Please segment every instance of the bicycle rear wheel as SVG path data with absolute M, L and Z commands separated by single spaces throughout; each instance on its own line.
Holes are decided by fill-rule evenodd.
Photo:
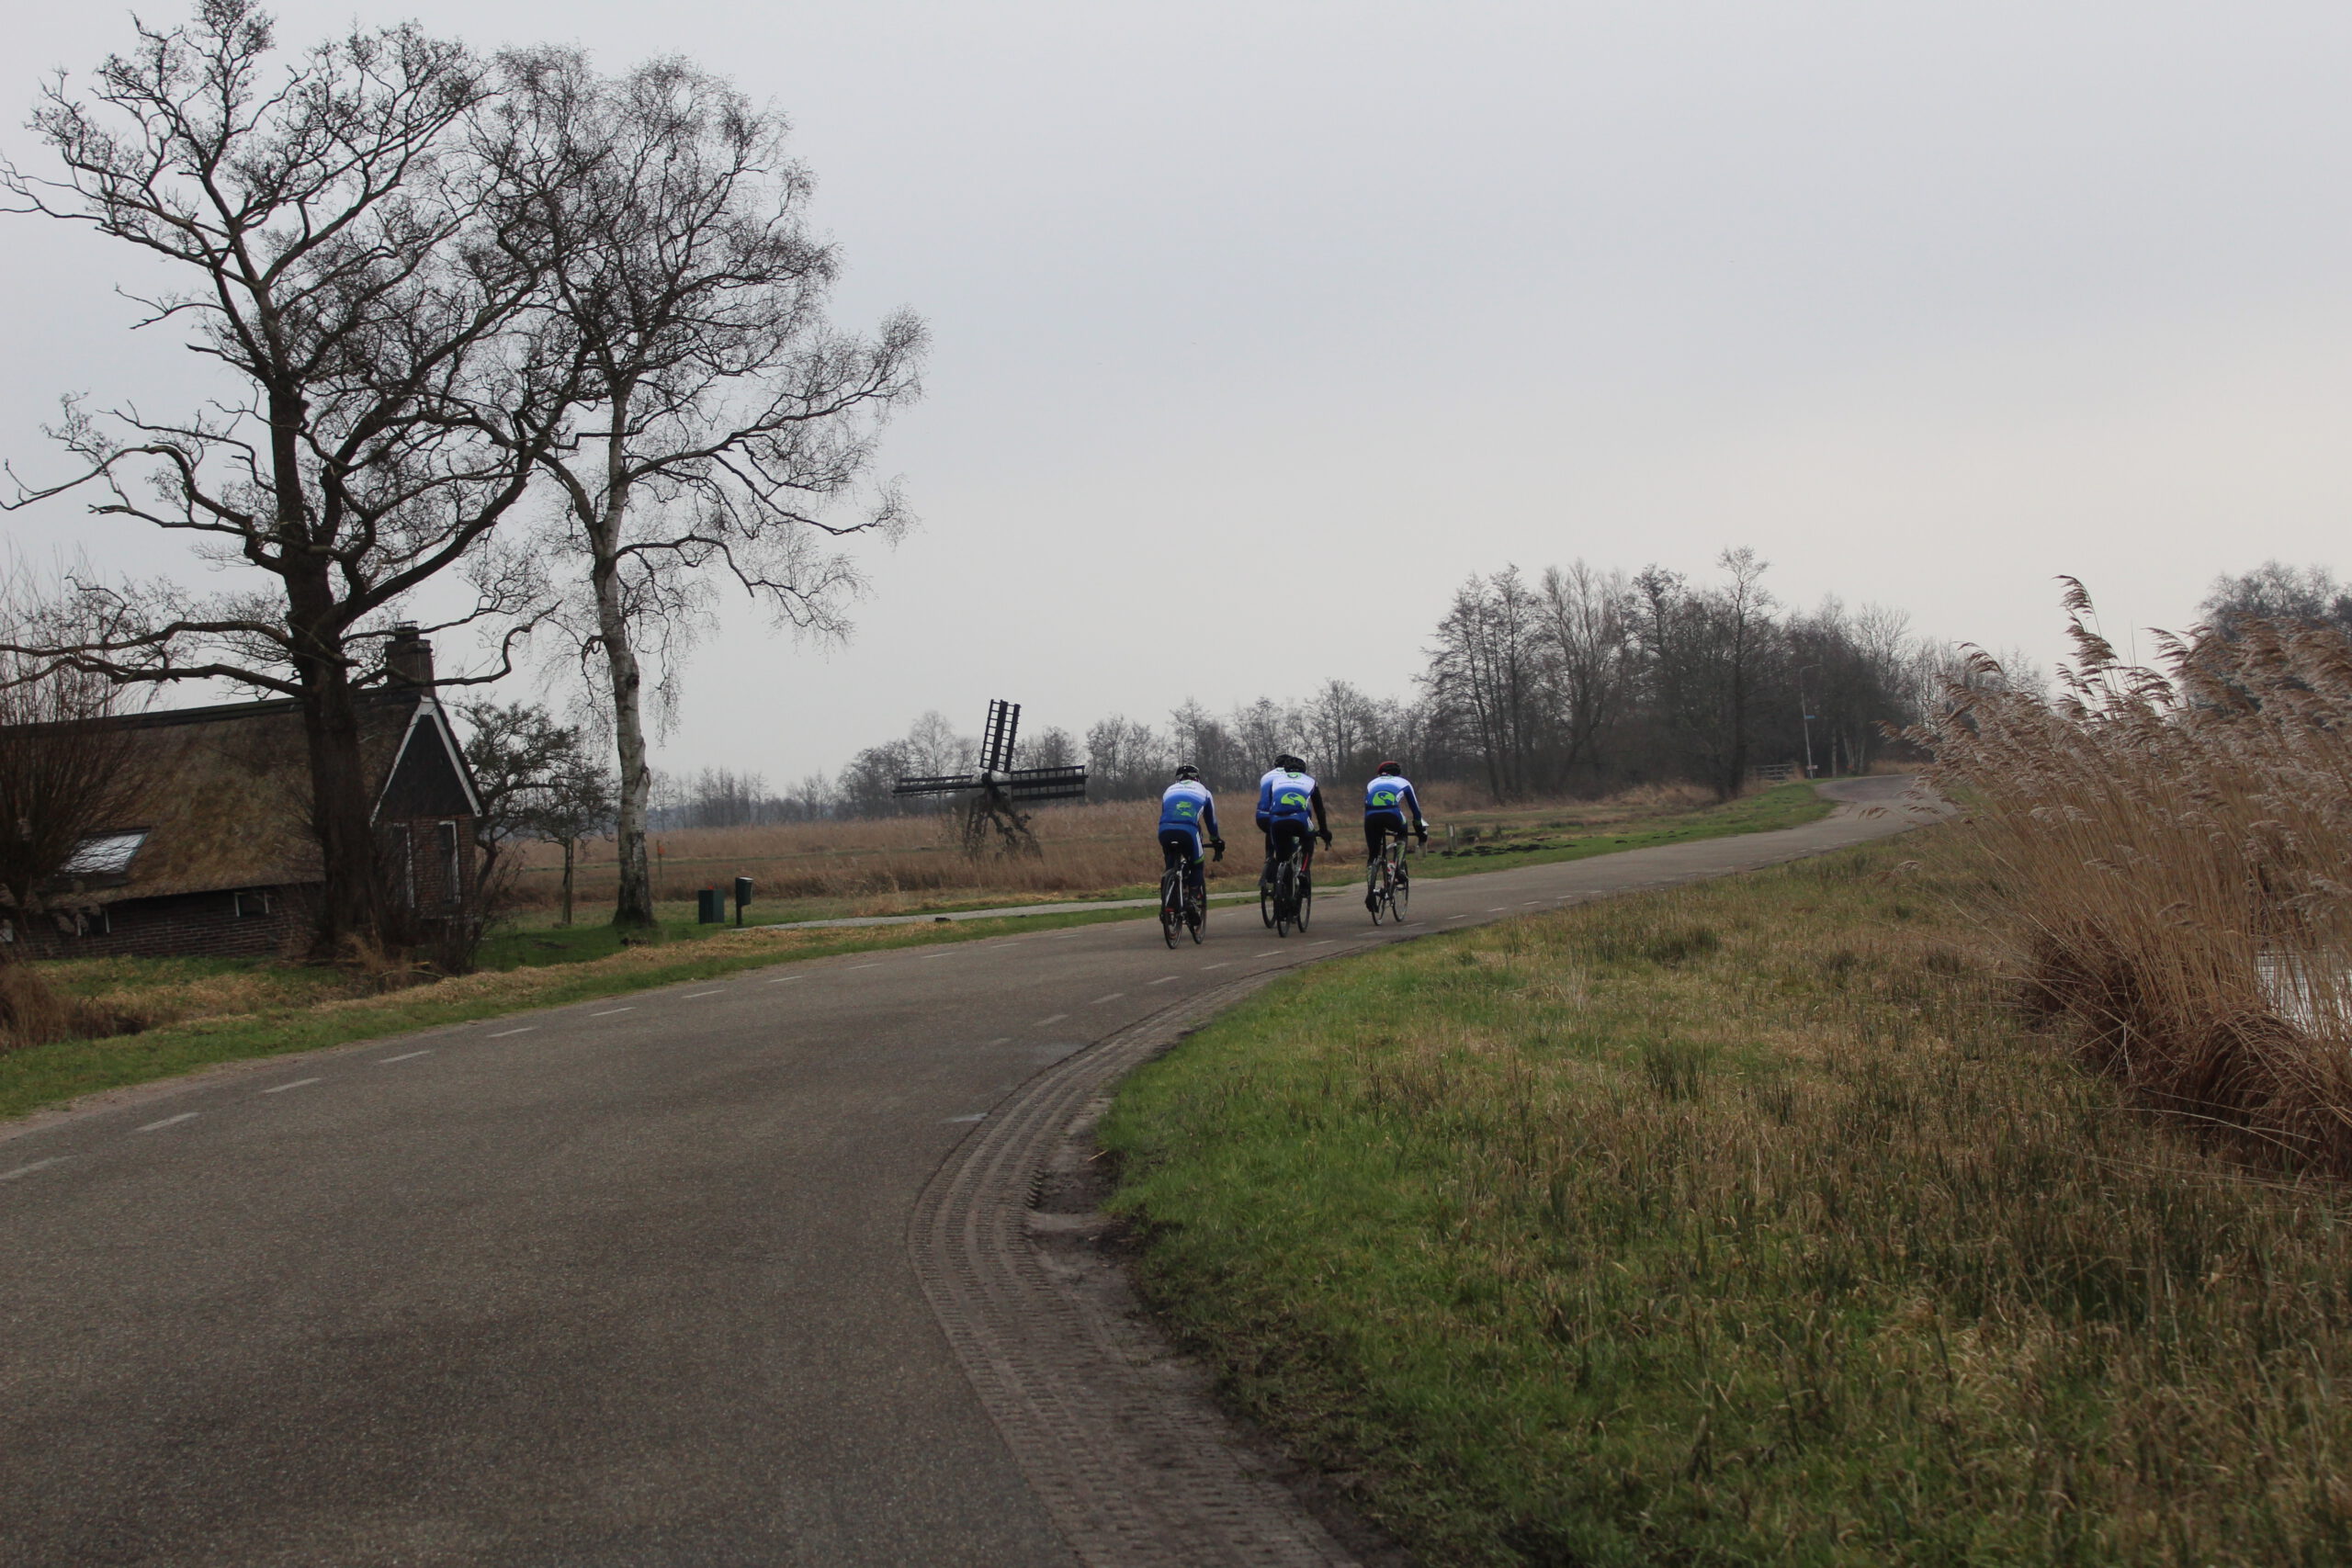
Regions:
M 1205 913 L 1205 897 L 1195 892 L 1190 895 L 1186 920 L 1192 940 L 1196 945 L 1202 942 Z
M 1302 868 L 1298 880 L 1298 893 L 1295 920 L 1297 928 L 1302 933 L 1307 929 L 1311 913 L 1313 892 L 1311 874 Z
M 1273 896 L 1273 912 L 1272 924 L 1278 937 L 1286 937 L 1296 913 L 1296 888 L 1295 869 L 1293 864 L 1286 863 L 1277 867 Z
M 1386 868 L 1384 861 L 1375 861 L 1366 871 L 1366 902 L 1373 922 L 1376 926 L 1381 923 L 1387 895 Z
M 1170 949 L 1176 945 L 1178 928 L 1182 919 L 1183 890 L 1181 872 L 1164 872 L 1161 886 L 1159 916 L 1165 942 Z
M 1400 862 L 1393 867 L 1390 882 L 1389 906 L 1393 919 L 1398 923 L 1403 923 L 1409 900 L 1410 885 Z

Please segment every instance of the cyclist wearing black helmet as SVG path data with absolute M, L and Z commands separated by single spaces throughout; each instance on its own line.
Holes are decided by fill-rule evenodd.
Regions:
M 1202 848 L 1204 837 L 1221 860 L 1225 848 L 1216 819 L 1212 794 L 1200 781 L 1199 769 L 1187 761 L 1176 767 L 1174 782 L 1164 791 L 1159 829 L 1164 869 L 1183 864 L 1195 889 L 1205 897 L 1205 881 Z
M 1368 866 L 1379 860 L 1387 837 L 1393 834 L 1401 840 L 1409 829 L 1424 845 L 1427 840 L 1427 826 L 1411 784 L 1402 775 L 1400 764 L 1393 761 L 1383 761 L 1366 789 L 1364 827 Z M 1368 908 L 1376 905 L 1376 897 L 1368 891 L 1366 900 Z M 1397 873 L 1401 880 L 1405 874 L 1401 856 Z
M 1306 773 L 1304 760 L 1287 753 L 1276 758 L 1274 767 L 1262 776 L 1255 821 L 1265 836 L 1266 853 L 1261 886 L 1272 886 L 1275 862 L 1280 852 L 1293 840 L 1318 835 L 1327 847 L 1333 841 L 1326 818 L 1324 801 L 1316 780 Z M 1312 845 L 1306 845 L 1304 858 L 1311 863 Z

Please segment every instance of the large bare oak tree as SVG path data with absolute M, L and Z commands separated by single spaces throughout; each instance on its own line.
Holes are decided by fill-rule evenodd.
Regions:
M 85 89 L 54 80 L 33 120 L 62 174 L 0 168 L 17 209 L 80 223 L 161 259 L 189 279 L 180 291 L 144 299 L 145 323 L 189 321 L 192 349 L 219 362 L 232 389 L 177 419 L 129 405 L 101 418 L 73 403 L 57 434 L 83 466 L 67 482 L 21 491 L 13 505 L 87 486 L 99 492 L 92 509 L 187 536 L 213 560 L 261 575 L 250 590 L 199 596 L 164 585 L 80 583 L 96 633 L 45 651 L 81 670 L 127 682 L 220 678 L 300 700 L 325 885 L 315 941 L 321 954 L 399 936 L 374 842 L 360 746 L 359 693 L 379 663 L 372 648 L 403 601 L 461 565 L 469 584 L 434 630 L 517 609 L 529 584 L 484 549 L 493 527 L 527 491 L 538 458 L 560 432 L 569 360 L 529 330 L 526 308 L 541 285 L 535 260 L 498 243 L 477 161 L 465 154 L 464 131 L 491 92 L 483 69 L 463 48 L 406 26 L 353 33 L 277 67 L 270 19 L 249 0 L 202 0 L 191 22 L 168 28 L 138 24 L 136 47 L 104 62 Z

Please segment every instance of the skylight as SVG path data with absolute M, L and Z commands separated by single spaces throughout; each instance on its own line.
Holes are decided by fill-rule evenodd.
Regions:
M 146 829 L 91 836 L 81 840 L 62 871 L 68 875 L 110 875 L 125 874 L 133 857 L 148 836 Z

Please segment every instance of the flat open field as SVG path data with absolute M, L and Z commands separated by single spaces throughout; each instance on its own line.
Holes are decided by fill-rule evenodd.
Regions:
M 1155 801 L 1046 807 L 1033 820 L 1041 852 L 1035 857 L 967 857 L 957 844 L 954 819 L 937 816 L 667 832 L 656 836 L 657 897 L 691 921 L 695 890 L 749 875 L 756 885 L 752 919 L 767 921 L 914 912 L 993 904 L 1150 893 L 1160 874 Z M 1783 786 L 1720 808 L 1705 792 L 1679 786 L 1643 790 L 1602 800 L 1561 800 L 1496 807 L 1477 805 L 1470 790 L 1439 784 L 1425 804 L 1434 830 L 1427 870 L 1443 875 L 1453 861 L 1495 869 L 1573 840 L 1624 832 L 1792 826 L 1814 801 L 1805 786 Z M 531 843 L 519 852 L 526 866 L 514 892 L 523 924 L 543 925 L 559 905 L 561 853 L 552 845 Z M 1244 889 L 1255 884 L 1257 842 L 1248 799 L 1219 799 L 1230 852 L 1211 879 L 1213 889 Z M 591 840 L 575 873 L 576 919 L 601 922 L 615 893 L 611 843 Z M 1361 862 L 1361 807 L 1352 795 L 1345 803 L 1331 800 L 1335 857 Z

